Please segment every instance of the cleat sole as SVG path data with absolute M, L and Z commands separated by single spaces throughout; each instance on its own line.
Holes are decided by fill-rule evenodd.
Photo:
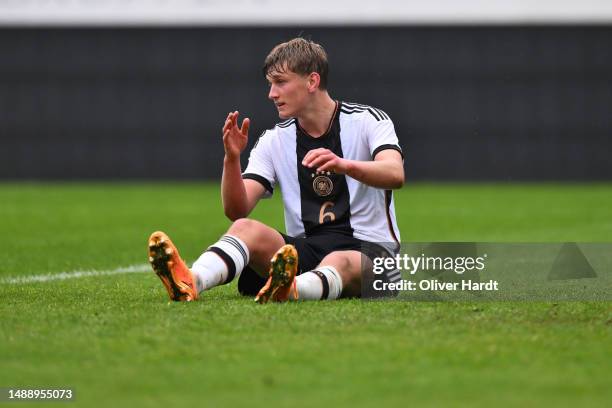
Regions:
M 164 238 L 157 241 L 153 240 L 149 240 L 149 261 L 155 273 L 159 277 L 167 291 L 171 300 L 178 301 L 191 301 L 196 299 L 190 293 L 190 287 L 174 277 L 172 274 L 172 267 L 174 263 L 171 256 L 173 252 L 172 248 L 168 247 Z
M 294 263 L 297 261 L 295 256 L 289 256 L 285 259 L 282 247 L 274 256 L 271 260 L 271 264 L 269 273 L 270 275 L 270 280 L 262 290 L 257 295 L 254 300 L 256 303 L 263 304 L 268 303 L 270 299 L 274 299 L 278 291 L 290 283 L 291 277 L 286 268 L 287 263 Z

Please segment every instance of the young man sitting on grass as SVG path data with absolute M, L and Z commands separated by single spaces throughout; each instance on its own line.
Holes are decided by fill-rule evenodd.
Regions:
M 222 181 L 222 200 L 225 213 L 233 222 L 226 234 L 212 244 L 189 269 L 168 236 L 162 232 L 154 232 L 149 239 L 149 260 L 172 300 L 187 301 L 196 300 L 205 291 L 239 278 L 239 291 L 244 294 L 257 294 L 255 300 L 260 303 L 301 299 L 332 299 L 361 296 L 363 277 L 371 272 L 373 257 L 393 253 L 399 249 L 400 235 L 396 223 L 392 189 L 400 189 L 404 182 L 403 156 L 392 122 L 384 111 L 369 106 L 331 99 L 327 89 L 328 65 L 326 53 L 320 45 L 302 38 L 296 38 L 276 46 L 265 59 L 264 74 L 270 85 L 269 95 L 283 121 L 261 135 L 251 152 L 247 168 L 242 172 L 239 157 L 247 145 L 250 120 L 246 117 L 238 127 L 238 111 L 229 113 L 222 129 L 225 152 Z M 281 189 L 284 206 L 286 235 L 248 216 L 261 198 L 271 196 L 277 184 Z M 400 280 L 399 272 L 385 277 L 390 282 Z

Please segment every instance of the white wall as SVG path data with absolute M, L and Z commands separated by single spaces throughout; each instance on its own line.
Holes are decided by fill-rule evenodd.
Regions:
M 200 25 L 346 25 L 421 24 L 587 24 L 612 22 L 612 0 L 606 0 L 435 0 L 300 0 L 109 0 L 0 0 L 0 26 L 55 25 Z

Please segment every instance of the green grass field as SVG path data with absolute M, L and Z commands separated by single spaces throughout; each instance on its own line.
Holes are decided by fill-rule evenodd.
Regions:
M 612 402 L 612 308 L 609 302 L 513 302 L 459 303 L 349 300 L 260 305 L 238 295 L 234 284 L 208 292 L 201 301 L 186 304 L 170 303 L 158 279 L 150 272 L 88 277 L 23 284 L 8 282 L 6 278 L 87 270 L 113 270 L 119 267 L 146 264 L 146 244 L 149 234 L 158 228 L 169 233 L 187 260 L 192 261 L 230 225 L 222 214 L 218 185 L 192 184 L 0 184 L 0 296 L 0 387 L 72 387 L 76 393 L 75 406 L 312 406 L 316 404 L 362 406 L 449 406 L 609 406 Z M 415 184 L 396 193 L 396 207 L 403 241 L 492 241 L 517 242 L 612 241 L 612 184 Z M 278 197 L 261 202 L 253 217 L 283 230 L 282 206 Z

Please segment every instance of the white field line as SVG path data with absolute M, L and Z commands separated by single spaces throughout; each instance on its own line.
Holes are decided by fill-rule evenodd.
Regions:
M 0 284 L 25 284 L 39 282 L 45 282 L 71 279 L 87 277 L 106 276 L 133 273 L 142 273 L 151 271 L 151 266 L 147 264 L 139 264 L 107 270 L 77 270 L 68 272 L 52 273 L 39 275 L 19 276 L 0 278 Z

